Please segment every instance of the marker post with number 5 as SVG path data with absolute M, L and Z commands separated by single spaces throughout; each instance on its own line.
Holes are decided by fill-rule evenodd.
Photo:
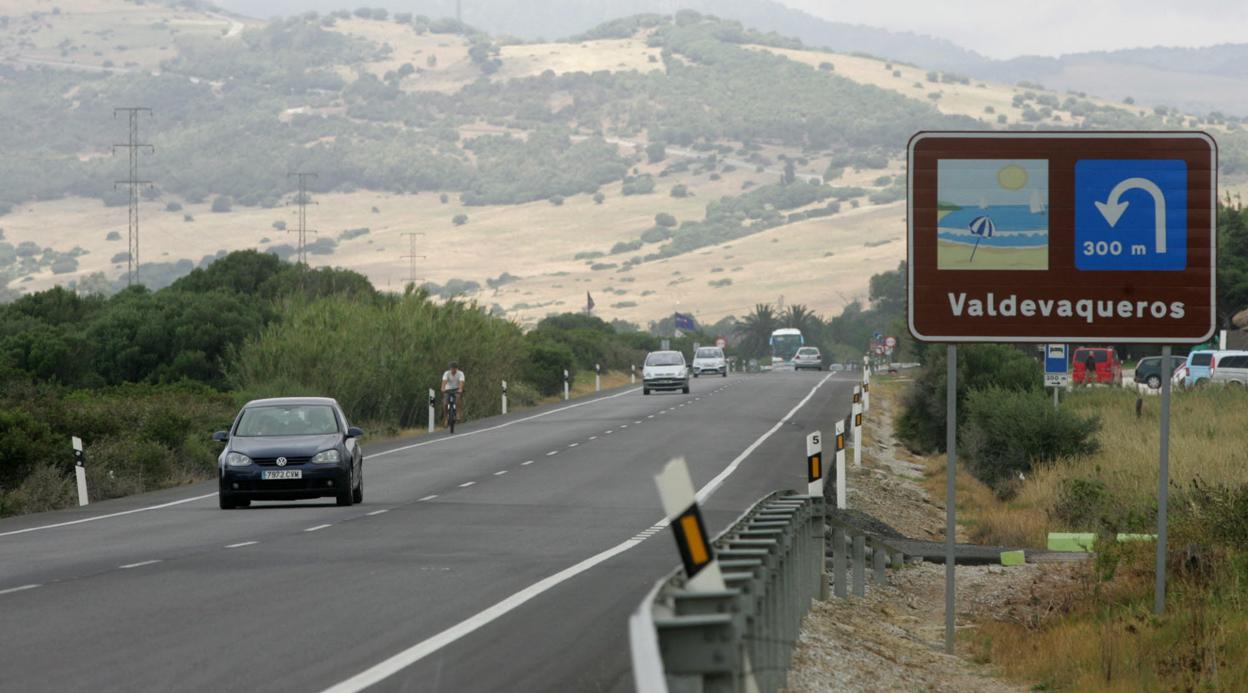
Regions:
M 822 497 L 824 492 L 824 476 L 821 431 L 816 431 L 807 435 L 806 448 L 806 462 L 808 482 L 808 495 Z

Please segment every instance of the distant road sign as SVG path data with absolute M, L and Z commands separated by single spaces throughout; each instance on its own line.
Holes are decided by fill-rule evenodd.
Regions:
M 891 349 L 895 347 L 897 343 L 897 338 L 890 336 L 885 339 L 884 343 L 887 348 Z
M 1066 387 L 1070 381 L 1068 370 L 1068 349 L 1066 344 L 1047 344 L 1045 348 L 1045 387 Z
M 1214 333 L 1216 142 L 1200 132 L 932 132 L 915 135 L 909 144 L 908 278 L 910 330 L 919 340 L 953 342 L 1137 342 L 1200 343 Z
M 717 337 L 716 342 L 716 346 L 721 349 L 726 348 L 727 344 L 726 339 L 722 337 Z

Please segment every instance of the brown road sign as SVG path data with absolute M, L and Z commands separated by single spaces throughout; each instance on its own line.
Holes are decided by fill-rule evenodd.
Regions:
M 926 132 L 915 135 L 909 143 L 908 278 L 910 331 L 920 340 L 942 342 L 1133 342 L 1198 343 L 1208 340 L 1215 328 L 1216 198 L 1217 145 L 1209 135 L 1197 132 Z

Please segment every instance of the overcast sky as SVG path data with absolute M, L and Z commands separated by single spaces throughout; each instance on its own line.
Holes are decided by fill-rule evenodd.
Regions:
M 1248 0 L 874 0 L 779 0 L 784 4 L 827 19 L 871 25 L 896 30 L 907 30 L 947 39 L 993 58 L 1011 58 L 1022 54 L 1045 55 L 1161 45 L 1194 47 L 1248 41 Z

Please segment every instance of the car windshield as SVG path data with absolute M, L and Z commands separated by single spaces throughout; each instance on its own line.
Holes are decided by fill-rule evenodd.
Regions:
M 331 407 L 324 405 L 292 405 L 290 406 L 262 406 L 250 407 L 244 410 L 234 435 L 241 437 L 324 435 L 339 432 L 337 420 Z
M 1075 353 L 1075 361 L 1082 363 L 1085 363 L 1090 356 L 1096 363 L 1101 363 L 1108 360 L 1108 352 L 1104 350 L 1082 350 Z
M 1197 353 L 1192 355 L 1191 360 L 1191 366 L 1209 366 L 1212 360 L 1212 352 L 1204 352 L 1202 353 Z
M 696 353 L 696 358 L 722 358 L 722 352 L 717 348 L 701 348 Z
M 818 355 L 819 351 L 816 348 L 807 347 L 799 349 L 798 353 L 805 356 L 813 356 Z
M 683 355 L 678 352 L 656 352 L 648 355 L 645 364 L 647 366 L 660 366 L 683 365 L 684 361 Z

